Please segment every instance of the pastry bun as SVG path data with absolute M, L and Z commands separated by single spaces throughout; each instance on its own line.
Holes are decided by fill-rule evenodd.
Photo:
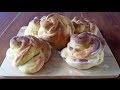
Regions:
M 97 35 L 98 29 L 97 25 L 94 23 L 93 23 L 87 19 L 83 17 L 74 17 L 72 20 L 72 22 L 75 28 L 75 32 L 73 33 L 78 34 L 79 34 L 83 32 L 90 32 L 96 35 Z
M 84 32 L 80 34 L 73 34 L 70 39 L 70 41 L 67 45 L 67 47 L 62 50 L 61 53 L 62 58 L 71 66 L 78 69 L 88 69 L 94 66 L 96 66 L 102 63 L 104 59 L 104 53 L 105 41 L 101 38 L 91 33 L 85 32 Z
M 44 16 L 41 18 L 40 25 L 41 25 L 39 30 L 38 33 L 38 37 L 43 39 L 49 42 L 53 48 L 58 49 L 56 50 L 60 50 L 66 46 L 69 41 L 70 37 L 74 32 L 74 28 L 73 24 L 72 24 L 70 19 L 68 17 L 61 15 L 60 15 L 56 13 L 52 13 L 52 14 L 47 15 L 49 16 Z
M 39 39 L 33 36 L 29 35 L 25 36 L 17 36 L 13 37 L 10 41 L 10 47 L 7 52 L 6 55 L 8 57 L 12 57 L 11 63 L 21 71 L 25 73 L 34 73 L 40 70 L 43 66 L 49 59 L 51 54 L 51 46 L 45 41 L 41 39 Z

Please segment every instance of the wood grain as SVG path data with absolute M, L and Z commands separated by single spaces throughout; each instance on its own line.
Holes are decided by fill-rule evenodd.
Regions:
M 0 37 L 1 35 L 4 31 L 6 28 L 11 22 L 15 17 L 17 14 L 17 12 L 0 12 Z
M 95 22 L 98 26 L 103 36 L 106 40 L 114 55 L 120 67 L 120 34 L 119 36 L 120 32 L 120 13 L 118 12 L 82 12 L 82 15 L 87 18 Z M 9 46 L 9 42 L 10 38 L 11 38 L 15 35 L 17 34 L 17 33 L 20 28 L 21 27 L 27 25 L 29 21 L 33 19 L 33 17 L 38 16 L 43 17 L 41 16 L 46 15 L 50 13 L 55 13 L 53 12 L 22 12 L 20 13 L 16 12 L 6 12 L 5 14 L 1 13 L 0 14 L 0 36 L 1 34 L 0 39 L 0 64 L 1 64 L 5 56 L 6 50 L 7 50 Z M 69 17 L 71 19 L 75 16 L 80 16 L 81 14 L 81 12 L 58 12 L 56 13 L 62 14 Z M 6 28 L 7 26 L 7 30 Z

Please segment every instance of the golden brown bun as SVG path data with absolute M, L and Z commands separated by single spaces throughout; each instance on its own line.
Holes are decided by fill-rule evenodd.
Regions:
M 79 34 L 83 32 L 90 32 L 95 34 L 95 36 L 96 34 L 97 36 L 98 28 L 95 24 L 91 22 L 87 19 L 83 17 L 74 17 L 72 20 L 72 22 L 75 28 L 75 34 Z
M 24 33 L 24 35 L 31 35 L 37 37 L 38 37 L 38 31 L 40 27 L 40 18 L 38 17 L 33 17 L 35 18 L 31 21 L 29 23 Z
M 41 19 L 40 24 L 41 26 L 38 32 L 39 39 L 40 38 L 41 38 L 49 42 L 53 48 L 60 50 L 61 49 L 65 47 L 69 41 L 70 37 L 74 32 L 74 27 L 69 18 L 66 17 L 55 13 L 51 13 L 53 14 L 49 14 L 48 16 L 43 16 Z
M 13 61 L 15 66 L 19 68 L 19 70 L 20 70 L 25 73 L 34 73 L 40 70 L 44 64 L 45 63 L 49 60 L 51 53 L 51 46 L 45 41 L 41 39 L 39 39 L 33 36 L 29 35 L 27 36 L 17 36 L 13 37 L 10 41 L 10 46 L 9 53 L 7 53 L 7 55 L 12 52 L 13 56 L 14 56 L 14 60 Z
M 76 68 L 81 69 L 87 69 L 97 65 L 101 64 L 104 58 L 104 52 L 103 52 L 105 45 L 105 41 L 101 38 L 91 33 L 85 32 L 84 32 L 80 34 L 73 34 L 70 39 L 70 42 L 68 43 L 66 48 L 65 48 L 61 51 L 61 55 L 65 60 L 68 64 Z

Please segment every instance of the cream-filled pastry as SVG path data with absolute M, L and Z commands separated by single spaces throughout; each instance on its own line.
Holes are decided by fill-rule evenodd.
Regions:
M 26 29 L 25 30 L 24 35 L 31 35 L 37 37 L 38 37 L 38 31 L 40 27 L 40 18 L 38 17 L 33 17 L 35 18 L 31 21 L 29 23 Z
M 10 41 L 10 48 L 7 50 L 6 55 L 7 58 L 10 59 L 10 62 L 21 71 L 25 73 L 34 73 L 40 70 L 43 66 L 49 59 L 51 54 L 51 46 L 48 44 L 50 43 L 48 43 L 42 39 L 39 39 L 33 36 L 29 35 L 25 36 L 17 36 L 13 37 Z
M 41 38 L 49 42 L 53 48 L 58 49 L 56 50 L 60 50 L 66 46 L 69 41 L 70 37 L 74 32 L 74 27 L 69 18 L 65 16 L 57 14 L 58 13 L 51 13 L 53 14 L 49 14 L 48 16 L 43 16 L 41 19 L 40 24 L 40 28 L 38 32 L 39 39 L 40 38 Z
M 62 50 L 61 53 L 62 58 L 71 66 L 78 69 L 88 69 L 94 66 L 96 66 L 102 63 L 104 59 L 104 53 L 105 43 L 104 39 L 103 39 L 99 37 L 94 34 L 88 32 L 84 32 L 80 34 L 73 34 L 70 39 L 70 41 L 67 45 L 67 47 Z
M 79 34 L 83 32 L 90 32 L 95 34 L 96 35 L 97 35 L 98 29 L 97 25 L 94 23 L 93 23 L 87 19 L 83 17 L 74 17 L 71 22 L 72 22 L 75 28 L 75 32 L 73 33 L 78 34 Z

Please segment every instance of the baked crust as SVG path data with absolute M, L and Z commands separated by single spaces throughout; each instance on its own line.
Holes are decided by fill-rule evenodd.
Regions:
M 91 33 L 85 32 L 84 32 L 80 34 L 74 34 L 71 36 L 70 41 L 67 45 L 68 46 L 61 51 L 61 55 L 66 62 L 70 65 L 76 68 L 81 69 L 87 69 L 96 65 L 97 65 L 101 64 L 104 58 L 104 53 L 105 41 L 101 38 Z M 90 61 L 92 60 L 92 62 L 94 61 L 94 63 L 91 63 Z M 83 64 L 84 62 L 84 66 L 83 68 Z M 71 64 L 73 63 L 74 65 Z M 86 68 L 85 66 L 86 64 Z
M 40 70 L 45 63 L 49 60 L 51 53 L 51 48 L 50 44 L 43 40 L 44 39 L 39 39 L 33 36 L 29 35 L 25 36 L 17 36 L 13 37 L 10 41 L 10 48 L 7 50 L 9 50 L 6 55 L 7 56 L 11 55 L 15 57 L 14 58 L 12 62 L 14 62 L 14 66 L 18 67 L 19 70 L 24 70 L 21 72 L 30 73 L 34 73 Z
M 97 25 L 94 23 L 83 17 L 74 17 L 71 21 L 73 24 L 75 28 L 75 34 L 79 34 L 83 32 L 90 32 L 95 34 L 96 35 L 97 35 L 98 29 Z
M 43 16 L 41 19 L 40 24 L 41 26 L 38 32 L 39 39 L 40 38 L 41 38 L 49 42 L 53 48 L 58 49 L 56 50 L 60 50 L 66 46 L 69 41 L 70 37 L 74 32 L 74 27 L 69 18 L 65 16 L 60 15 L 55 13 L 51 13 L 53 14 L 49 14 L 48 16 Z

